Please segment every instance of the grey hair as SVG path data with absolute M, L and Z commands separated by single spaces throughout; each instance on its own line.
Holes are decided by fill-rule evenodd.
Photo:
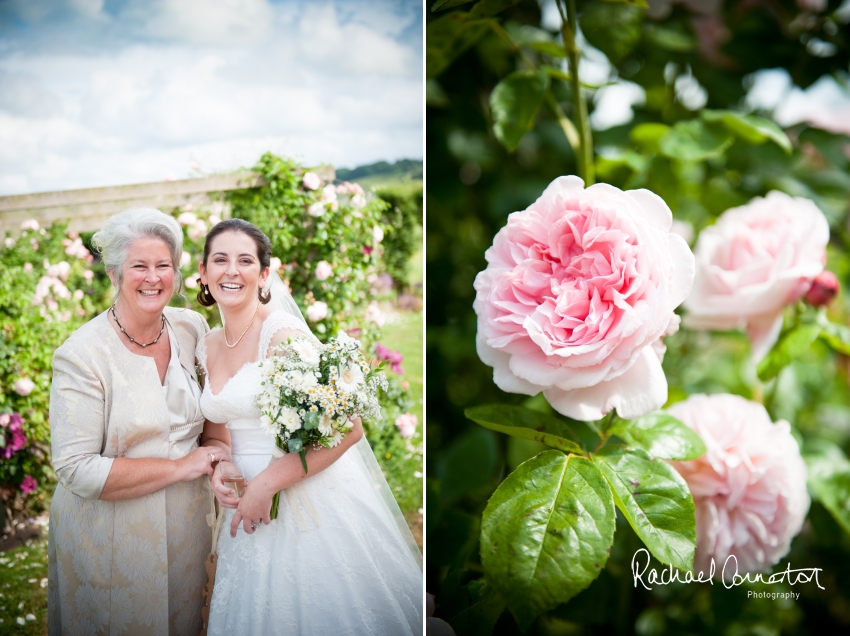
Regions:
M 180 225 L 173 217 L 153 208 L 126 209 L 110 217 L 101 229 L 92 236 L 92 244 L 99 252 L 107 273 L 112 275 L 116 288 L 116 294 L 122 283 L 122 271 L 129 247 L 137 240 L 144 237 L 158 238 L 164 241 L 170 252 L 175 274 L 175 292 L 181 294 L 183 281 L 180 269 L 183 248 L 183 235 Z

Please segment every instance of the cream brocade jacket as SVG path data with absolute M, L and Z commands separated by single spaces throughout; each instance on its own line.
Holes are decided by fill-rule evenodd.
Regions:
M 200 412 L 185 427 L 172 428 L 166 396 L 153 359 L 132 354 L 124 345 L 103 313 L 76 331 L 54 354 L 50 412 L 53 464 L 58 482 L 51 506 L 49 539 L 48 616 L 49 634 L 99 634 L 192 635 L 201 630 L 202 587 L 206 582 L 204 561 L 210 549 L 211 532 L 205 521 L 210 502 L 208 479 L 179 482 L 148 495 L 125 501 L 98 500 L 115 457 L 180 459 L 196 448 L 204 420 Z M 196 343 L 210 328 L 197 312 L 167 307 L 164 314 L 177 338 L 180 364 L 194 376 Z

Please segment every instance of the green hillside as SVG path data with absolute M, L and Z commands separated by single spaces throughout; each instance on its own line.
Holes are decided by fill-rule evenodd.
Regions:
M 405 183 L 423 179 L 423 162 L 419 160 L 403 159 L 392 163 L 383 161 L 363 166 L 359 166 L 352 169 L 340 168 L 336 170 L 337 182 L 350 181 L 356 181 L 364 187 L 369 188 Z

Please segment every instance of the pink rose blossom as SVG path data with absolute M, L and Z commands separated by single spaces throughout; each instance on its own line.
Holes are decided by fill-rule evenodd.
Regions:
M 37 491 L 38 486 L 36 480 L 30 475 L 26 475 L 21 484 L 20 488 L 25 494 L 29 494 Z
M 475 280 L 476 297 L 474 308 L 478 316 L 477 350 L 482 361 L 494 368 L 494 382 L 504 391 L 532 395 L 542 392 L 556 411 L 581 420 L 596 420 L 616 408 L 620 416 L 632 419 L 659 409 L 667 399 L 667 384 L 654 343 L 677 328 L 674 310 L 690 291 L 694 271 L 693 256 L 683 238 L 671 233 L 672 214 L 661 198 L 646 190 L 623 191 L 603 183 L 586 188 L 577 176 L 558 177 L 529 209 L 512 214 L 485 254 L 488 266 Z
M 379 360 L 385 360 L 390 362 L 392 371 L 398 374 L 402 374 L 403 370 L 401 366 L 401 363 L 405 357 L 399 351 L 391 350 L 380 343 L 376 345 L 376 355 Z
M 278 272 L 282 269 L 282 262 L 280 258 L 276 257 L 272 257 L 270 260 L 270 266 L 271 270 Z
M 774 191 L 763 198 L 756 198 L 746 205 L 728 210 L 719 217 L 716 224 L 703 230 L 698 238 L 695 251 L 697 270 L 692 292 L 685 302 L 687 327 L 718 330 L 745 329 L 751 341 L 754 360 L 761 360 L 775 343 L 782 325 L 783 307 L 799 300 L 811 286 L 812 281 L 824 268 L 829 231 L 826 219 L 814 202 Z
M 37 220 L 33 219 L 29 219 L 22 222 L 20 226 L 22 230 L 28 230 L 39 231 L 39 224 Z
M 318 218 L 325 214 L 326 208 L 325 204 L 322 202 L 315 202 L 308 207 L 308 213 L 310 216 Z
M 713 557 L 718 577 L 728 556 L 735 555 L 740 573 L 766 571 L 788 552 L 792 538 L 800 532 L 810 504 L 806 487 L 807 471 L 797 443 L 791 434 L 789 424 L 781 420 L 773 424 L 764 406 L 735 395 L 717 394 L 713 395 L 695 395 L 669 408 L 668 412 L 689 426 L 701 436 L 707 448 L 707 453 L 697 460 L 671 463 L 688 483 L 696 507 L 697 545 L 694 567 L 696 571 L 708 572 Z
M 10 421 L 10 415 L 6 413 L 2 413 L 4 414 L 0 414 L 0 427 L 1 425 L 4 429 L 5 428 L 9 425 Z
M 90 282 L 92 281 L 94 276 L 94 272 L 91 270 L 84 270 L 82 275 L 86 281 Z
M 33 267 L 31 263 L 28 262 L 24 264 L 23 268 L 24 272 L 31 272 L 33 268 Z
M 396 418 L 395 423 L 401 437 L 407 439 L 412 437 L 415 433 L 418 422 L 418 418 L 414 415 L 409 413 L 404 413 Z
M 372 229 L 373 240 L 375 244 L 381 243 L 384 237 L 384 232 L 381 227 L 376 225 Z
M 194 213 L 188 212 L 183 212 L 176 218 L 179 224 L 185 227 L 194 226 L 197 221 L 197 217 Z
M 328 314 L 328 307 L 326 303 L 322 301 L 318 301 L 306 308 L 307 318 L 312 322 L 318 322 L 324 319 Z
M 7 459 L 20 450 L 25 448 L 28 440 L 23 430 L 23 421 L 18 413 L 12 413 L 8 420 L 9 424 L 6 433 L 6 444 L 4 448 L 0 449 L 0 457 Z
M 305 173 L 302 179 L 302 183 L 303 187 L 309 190 L 317 190 L 321 185 L 321 180 L 319 176 L 314 172 L 310 171 Z
M 15 381 L 13 385 L 13 390 L 21 396 L 25 397 L 29 395 L 35 387 L 34 382 L 27 377 L 22 377 Z
M 321 260 L 316 266 L 315 271 L 315 275 L 318 280 L 323 281 L 330 277 L 333 273 L 331 265 L 327 261 Z
M 371 301 L 367 308 L 366 320 L 373 323 L 379 327 L 383 327 L 386 321 L 386 317 L 381 310 L 377 301 Z

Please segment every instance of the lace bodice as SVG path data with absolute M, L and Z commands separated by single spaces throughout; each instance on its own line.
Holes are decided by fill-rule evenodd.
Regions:
M 196 357 L 207 380 L 204 387 L 200 402 L 203 415 L 212 422 L 225 423 L 229 429 L 259 428 L 260 410 L 254 405 L 254 399 L 259 390 L 261 380 L 259 362 L 267 357 L 270 344 L 275 334 L 282 329 L 291 329 L 305 333 L 303 324 L 285 311 L 276 311 L 269 315 L 262 324 L 256 361 L 247 363 L 226 381 L 218 394 L 213 394 L 207 366 L 206 337 L 200 340 L 196 353 Z

